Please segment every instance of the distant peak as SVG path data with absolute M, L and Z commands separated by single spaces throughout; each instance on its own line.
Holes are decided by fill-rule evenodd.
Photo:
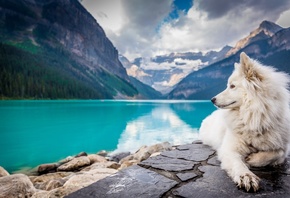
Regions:
M 272 33 L 275 33 L 284 28 L 282 28 L 282 27 L 272 22 L 266 20 L 262 22 L 259 26 L 260 29 L 263 29 Z
M 224 50 L 228 50 L 232 48 L 232 46 L 226 45 L 221 49 Z

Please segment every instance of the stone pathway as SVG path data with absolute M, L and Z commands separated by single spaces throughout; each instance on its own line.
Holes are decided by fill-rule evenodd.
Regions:
M 257 193 L 251 192 L 248 193 L 243 190 L 238 189 L 236 186 L 220 167 L 220 162 L 218 161 L 214 150 L 207 146 L 200 143 L 196 143 L 186 145 L 178 146 L 175 150 L 162 152 L 161 155 L 149 158 L 136 165 L 132 166 L 77 191 L 67 196 L 67 198 L 143 198 L 168 197 L 200 197 L 204 198 L 219 197 L 266 197 L 285 198 L 290 197 L 290 156 L 287 160 L 286 164 L 280 167 L 272 168 L 266 168 L 253 170 L 261 179 L 261 188 Z

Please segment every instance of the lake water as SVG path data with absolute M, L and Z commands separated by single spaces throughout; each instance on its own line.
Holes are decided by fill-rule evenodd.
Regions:
M 20 169 L 31 168 L 43 163 L 50 163 L 55 162 L 68 156 L 77 154 L 82 151 L 89 153 L 95 153 L 101 150 L 117 152 L 128 151 L 134 152 L 143 145 L 150 145 L 167 141 L 175 145 L 189 143 L 198 139 L 198 129 L 203 119 L 212 112 L 216 108 L 208 101 L 126 101 L 104 100 L 59 100 L 55 101 L 0 101 L 0 166 L 2 166 L 11 173 Z

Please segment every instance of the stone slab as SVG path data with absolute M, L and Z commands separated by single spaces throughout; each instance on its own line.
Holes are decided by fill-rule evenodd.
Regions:
M 221 197 L 236 197 L 233 195 L 237 195 L 245 196 L 250 195 L 245 192 L 237 190 L 237 188 L 230 178 L 229 178 L 225 172 L 218 167 L 214 166 L 204 166 L 199 168 L 203 173 L 204 171 L 203 177 L 200 178 L 193 182 L 188 183 L 175 190 L 174 190 L 173 194 L 177 196 L 185 197 L 190 198 L 200 197 L 204 198 Z
M 152 157 L 145 160 L 138 164 L 151 167 L 168 171 L 177 171 L 192 170 L 195 164 L 197 164 L 196 162 L 188 161 L 180 159 L 176 159 L 163 156 L 159 155 L 159 156 Z
M 238 189 L 231 179 L 227 176 L 226 172 L 217 166 L 203 166 L 199 167 L 200 171 L 204 172 L 203 176 L 195 181 L 186 184 L 174 190 L 173 195 L 190 198 L 197 197 L 209 198 L 218 196 L 219 197 L 231 198 L 233 197 L 237 198 L 252 197 L 268 197 L 283 198 L 290 197 L 290 176 L 278 171 L 280 169 L 271 169 L 265 168 L 264 171 L 253 171 L 261 178 L 260 185 L 260 189 L 257 193 L 251 192 L 247 192 L 242 189 Z
M 162 152 L 161 155 L 164 156 L 172 158 L 189 160 L 192 161 L 203 161 L 208 159 L 210 155 L 212 155 L 216 152 L 213 150 L 208 146 L 201 144 L 188 144 L 186 145 L 178 146 L 175 150 Z
M 121 171 L 111 176 L 105 178 L 91 185 L 73 193 L 65 197 L 68 198 L 116 198 L 120 198 L 124 197 L 129 198 L 147 198 L 152 197 L 156 198 L 161 197 L 164 193 L 168 191 L 178 183 L 152 171 L 143 168 L 139 166 L 135 165 Z
M 216 156 L 215 151 L 204 145 L 200 144 L 189 144 L 176 147 L 176 149 L 171 151 L 164 151 L 160 156 L 151 157 L 137 165 L 125 169 L 111 176 L 105 178 L 87 187 L 73 193 L 67 196 L 69 198 L 76 198 L 80 197 L 89 198 L 95 197 L 110 198 L 120 197 L 133 198 L 178 197 L 200 197 L 204 198 L 221 197 L 233 197 L 237 198 L 252 197 L 265 197 L 286 198 L 290 197 L 290 159 L 288 156 L 287 161 L 284 165 L 273 167 L 268 167 L 252 169 L 255 174 L 261 178 L 260 187 L 259 192 L 247 192 L 242 189 L 238 189 L 232 180 L 228 176 L 225 171 L 220 168 L 220 163 Z
M 219 161 L 217 156 L 215 156 L 211 158 L 206 162 L 211 165 L 220 166 L 221 162 Z
M 191 172 L 187 173 L 179 173 L 175 175 L 182 181 L 187 181 L 187 180 L 195 178 L 197 176 L 199 176 L 195 173 Z

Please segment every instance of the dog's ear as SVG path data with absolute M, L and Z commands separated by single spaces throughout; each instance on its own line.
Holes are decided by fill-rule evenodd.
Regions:
M 242 71 L 244 74 L 247 80 L 250 81 L 256 79 L 260 80 L 261 81 L 263 80 L 262 76 L 257 73 L 259 72 L 255 71 L 254 65 L 252 61 L 246 54 L 247 53 L 242 52 L 240 55 L 240 63 Z

